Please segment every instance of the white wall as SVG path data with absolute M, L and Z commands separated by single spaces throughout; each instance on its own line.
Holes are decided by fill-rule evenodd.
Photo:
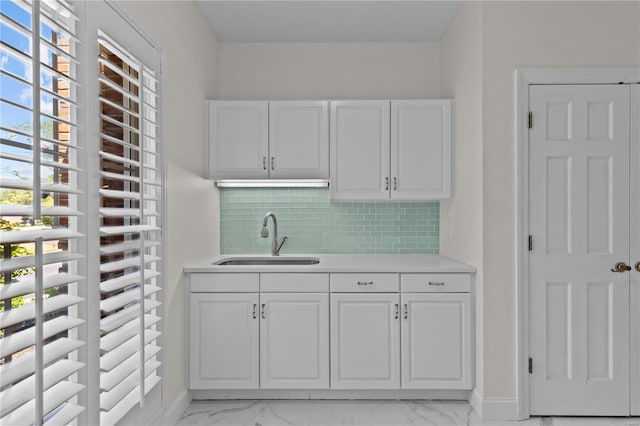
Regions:
M 515 197 L 514 72 L 515 68 L 538 67 L 598 67 L 639 66 L 640 40 L 639 2 L 596 1 L 506 2 L 483 2 L 482 14 L 483 76 L 483 187 L 482 202 L 483 206 L 484 298 L 484 397 L 511 398 L 515 396 L 516 331 L 515 292 L 516 286 L 515 253 L 516 201 Z
M 220 99 L 341 99 L 438 98 L 440 91 L 440 78 L 439 43 L 420 42 L 416 43 L 220 43 L 219 69 Z
M 219 252 L 218 219 L 218 195 L 212 182 L 203 178 L 205 172 L 204 153 L 204 100 L 217 97 L 217 57 L 218 43 L 208 24 L 194 3 L 178 1 L 123 1 L 116 4 L 164 51 L 161 87 L 163 99 L 162 110 L 162 135 L 167 163 L 166 186 L 166 249 L 165 254 L 166 270 L 164 299 L 166 314 L 164 337 L 163 361 L 165 365 L 164 404 L 170 406 L 183 395 L 187 387 L 186 360 L 186 334 L 187 302 L 185 296 L 185 282 L 182 270 L 184 265 L 211 257 Z M 147 421 L 159 413 L 147 413 Z
M 483 389 L 483 271 L 482 160 L 482 36 L 482 5 L 478 2 L 468 2 L 463 5 L 441 41 L 441 97 L 454 99 L 454 194 L 452 200 L 440 202 L 440 253 L 461 260 L 477 267 L 475 286 L 476 358 L 476 367 L 475 386 L 479 389 Z

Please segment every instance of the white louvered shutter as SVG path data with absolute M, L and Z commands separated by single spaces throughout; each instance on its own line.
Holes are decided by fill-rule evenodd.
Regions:
M 75 4 L 61 0 L 40 1 L 2 1 L 0 31 L 0 218 L 2 222 L 0 243 L 0 424 L 14 425 L 69 424 L 85 409 L 77 403 L 77 395 L 84 387 L 77 382 L 76 373 L 85 366 L 77 358 L 79 348 L 86 344 L 78 338 L 77 327 L 84 322 L 77 313 L 86 284 L 85 278 L 79 275 L 79 249 L 85 240 L 79 228 L 79 218 L 84 201 L 81 185 L 84 180 L 79 159 L 83 151 L 83 143 L 79 137 L 78 114 L 77 50 L 79 42 L 76 31 L 78 22 Z
M 100 419 L 102 424 L 115 424 L 137 404 L 143 404 L 145 394 L 160 382 L 160 363 L 159 322 L 161 318 L 160 302 L 162 251 L 161 239 L 162 225 L 162 183 L 160 146 L 156 136 L 157 127 L 156 108 L 158 83 L 153 72 L 134 56 L 104 34 L 99 34 L 99 56 L 97 60 L 100 95 L 100 149 L 99 153 L 101 184 L 100 233 L 101 237 L 100 288 L 101 297 L 100 344 Z

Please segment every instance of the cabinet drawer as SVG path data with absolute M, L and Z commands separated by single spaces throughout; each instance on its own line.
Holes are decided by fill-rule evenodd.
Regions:
M 401 286 L 402 292 L 470 292 L 471 284 L 471 278 L 469 274 L 401 274 Z
M 258 292 L 259 288 L 259 274 L 255 273 L 192 273 L 190 276 L 190 291 L 202 293 L 205 292 Z
M 378 274 L 356 273 L 351 273 L 347 274 L 331 274 L 330 279 L 330 292 L 399 292 L 399 281 L 398 274 Z
M 328 292 L 329 288 L 329 274 L 290 273 L 262 273 L 260 276 L 260 291 L 265 292 Z

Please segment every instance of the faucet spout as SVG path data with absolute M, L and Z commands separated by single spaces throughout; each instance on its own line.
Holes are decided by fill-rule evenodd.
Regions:
M 279 256 L 279 252 L 288 239 L 286 236 L 279 240 L 278 237 L 277 218 L 273 212 L 269 212 L 264 216 L 263 223 L 263 227 L 261 233 L 261 238 L 267 238 L 269 235 L 268 229 L 267 227 L 269 218 L 271 218 L 273 222 L 274 232 L 273 238 L 271 246 L 272 256 Z

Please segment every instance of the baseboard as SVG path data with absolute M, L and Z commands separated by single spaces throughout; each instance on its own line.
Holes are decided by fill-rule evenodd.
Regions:
M 172 426 L 176 424 L 180 418 L 182 414 L 190 404 L 192 400 L 191 394 L 188 390 L 184 390 L 164 411 L 163 420 L 155 424 L 158 425 L 170 425 Z
M 191 396 L 193 400 L 220 400 L 231 399 L 235 400 L 258 399 L 286 399 L 297 400 L 301 399 L 308 400 L 312 399 L 345 400 L 371 399 L 392 400 L 412 399 L 431 400 L 468 400 L 470 391 L 464 390 L 352 390 L 296 390 L 258 389 L 256 390 L 191 390 Z
M 517 400 L 514 398 L 499 398 L 483 397 L 477 390 L 473 390 L 470 396 L 469 401 L 470 404 L 482 420 L 489 421 L 510 421 L 519 420 Z

